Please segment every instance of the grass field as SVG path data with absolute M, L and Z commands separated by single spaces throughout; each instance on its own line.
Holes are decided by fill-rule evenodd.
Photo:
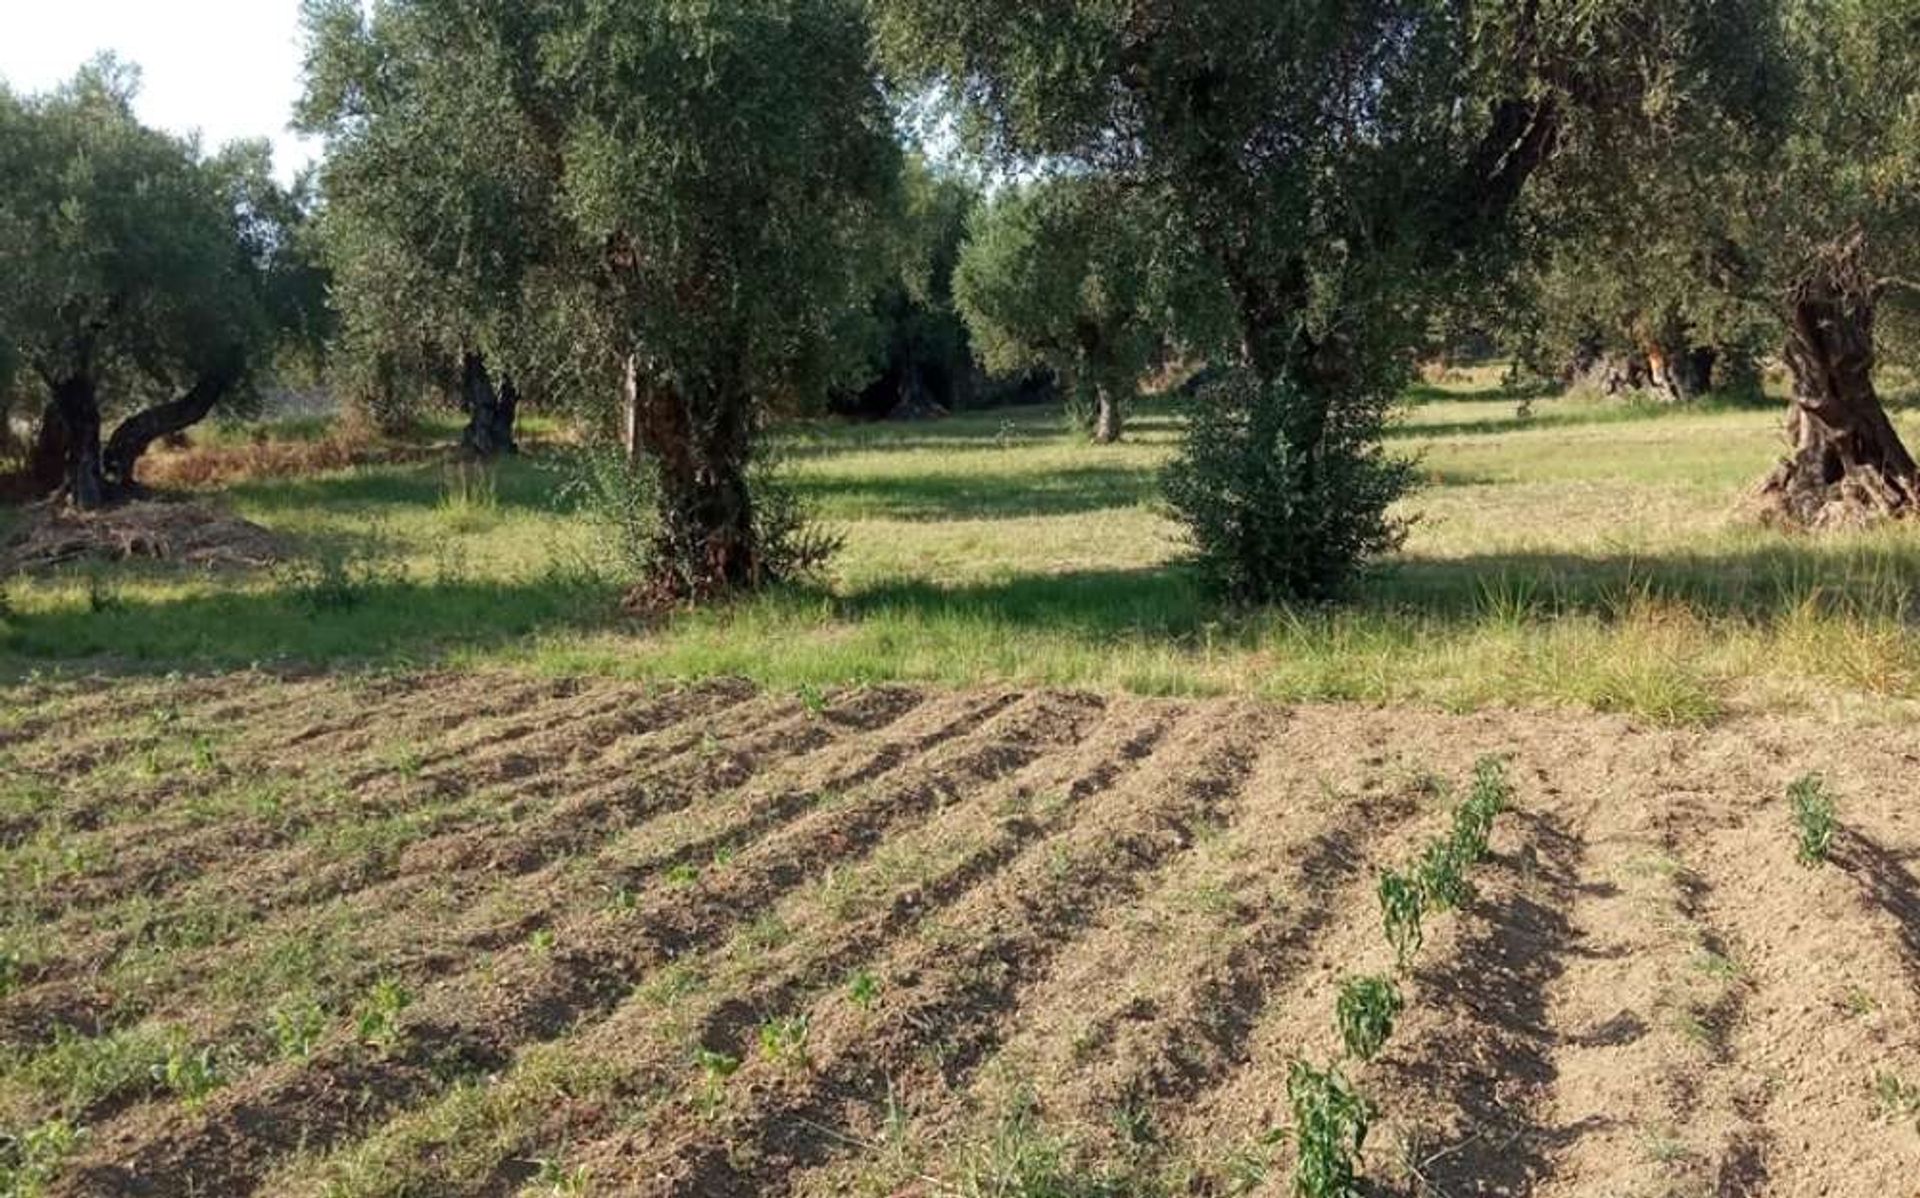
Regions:
M 1149 404 L 1122 447 L 1081 445 L 1048 409 L 974 415 L 927 426 L 810 426 L 787 433 L 794 483 L 848 539 L 833 576 L 815 585 L 650 625 L 619 613 L 619 584 L 565 495 L 564 454 L 547 447 L 477 478 L 414 442 L 354 465 L 225 483 L 204 496 L 274 531 L 289 559 L 271 570 L 80 564 L 9 583 L 0 639 L 0 1198 L 871 1195 L 875 1198 L 1157 1198 L 1289 1194 L 1305 1141 L 1288 1093 L 1294 1062 L 1335 1060 L 1341 980 L 1396 972 L 1375 885 L 1428 859 L 1488 762 L 1500 762 L 1512 798 L 1454 910 L 1427 898 L 1424 944 L 1396 976 L 1406 1006 L 1379 1056 L 1346 1069 L 1378 1113 L 1361 1159 L 1372 1195 L 1646 1196 L 1901 1193 L 1920 1154 L 1920 721 L 1920 542 L 1906 529 L 1810 540 L 1743 524 L 1737 504 L 1777 451 L 1776 413 L 1540 400 L 1526 418 L 1495 388 L 1423 393 L 1394 437 L 1426 475 L 1406 551 L 1344 608 L 1229 613 L 1195 591 L 1153 481 L 1178 432 L 1172 407 Z M 302 426 L 247 461 L 294 463 L 326 430 Z M 252 453 L 248 433 L 226 432 L 197 449 Z
M 1208 601 L 1178 562 L 1182 546 L 1159 506 L 1155 476 L 1178 431 L 1170 410 L 1150 406 L 1122 447 L 1092 448 L 1066 432 L 1051 409 L 974 415 L 931 426 L 807 427 L 788 437 L 797 486 L 848 544 L 826 582 L 651 627 L 621 617 L 590 533 L 566 510 L 564 462 L 538 452 L 476 485 L 456 485 L 443 465 L 416 462 L 233 485 L 223 499 L 355 581 L 349 605 L 317 610 L 287 571 L 238 580 L 178 570 L 85 570 L 16 585 L 0 651 L 17 666 L 99 656 L 159 669 L 295 661 L 385 666 L 447 661 L 652 679 L 737 675 L 778 687 L 889 681 L 1066 685 L 1164 695 L 1251 694 L 1273 698 L 1416 702 L 1460 710 L 1491 704 L 1568 705 L 1685 723 L 1736 710 L 1844 710 L 1850 718 L 1908 717 L 1920 692 L 1920 641 L 1913 636 L 1920 544 L 1902 530 L 1822 539 L 1793 538 L 1742 524 L 1738 502 L 1778 452 L 1777 413 L 1751 410 L 1672 413 L 1576 400 L 1542 400 L 1524 421 L 1500 393 L 1463 391 L 1414 406 L 1395 442 L 1420 458 L 1428 486 L 1406 506 L 1415 523 L 1406 550 L 1344 608 L 1237 614 Z

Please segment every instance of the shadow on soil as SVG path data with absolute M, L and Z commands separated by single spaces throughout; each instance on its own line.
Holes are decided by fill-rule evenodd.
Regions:
M 1502 867 L 1520 874 L 1510 896 L 1496 905 L 1481 901 L 1471 913 L 1475 927 L 1441 967 L 1419 970 L 1422 988 L 1453 1015 L 1420 1045 L 1418 1055 L 1397 1069 L 1410 1084 L 1454 1115 L 1449 1125 L 1472 1130 L 1464 1139 L 1445 1146 L 1418 1166 L 1423 1193 L 1531 1193 L 1548 1175 L 1553 1154 L 1605 1125 L 1592 1119 L 1564 1127 L 1551 1125 L 1548 1099 L 1557 1076 L 1551 1058 L 1559 1039 L 1548 1020 L 1548 991 L 1571 957 L 1587 951 L 1563 912 L 1571 908 L 1583 848 L 1578 839 L 1551 817 L 1533 812 L 1513 817 L 1525 825 L 1528 850 L 1518 859 L 1501 859 Z

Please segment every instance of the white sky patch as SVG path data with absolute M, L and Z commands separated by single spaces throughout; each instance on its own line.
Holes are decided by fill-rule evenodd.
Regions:
M 0 74 L 15 91 L 38 94 L 60 85 L 96 54 L 107 50 L 142 69 L 142 87 L 135 107 L 144 122 L 182 135 L 198 130 L 208 153 L 232 139 L 266 137 L 274 142 L 276 170 L 286 180 L 317 156 L 318 144 L 298 137 L 287 129 L 299 91 L 302 60 L 297 0 L 0 0 Z

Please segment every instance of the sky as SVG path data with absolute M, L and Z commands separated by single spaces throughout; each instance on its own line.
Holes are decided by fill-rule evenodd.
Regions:
M 302 57 L 299 38 L 299 0 L 0 0 L 0 74 L 16 92 L 40 92 L 58 85 L 99 52 L 109 50 L 142 68 L 142 88 L 135 107 L 144 122 L 181 134 L 199 130 L 209 151 L 236 138 L 267 137 L 275 142 L 276 171 L 286 179 L 313 158 L 318 147 L 286 129 L 298 94 Z

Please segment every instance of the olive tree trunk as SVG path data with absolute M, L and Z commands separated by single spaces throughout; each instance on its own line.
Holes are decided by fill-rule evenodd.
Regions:
M 1123 420 L 1121 406 L 1114 387 L 1109 384 L 1103 383 L 1096 387 L 1093 439 L 1098 444 L 1112 444 L 1120 441 L 1123 433 Z
M 84 373 L 57 380 L 43 426 L 40 446 L 46 453 L 59 452 L 59 468 L 55 474 L 48 463 L 41 463 L 55 479 L 55 490 L 63 493 L 72 505 L 83 510 L 103 507 L 108 493 L 102 465 L 101 426 L 96 380 Z
M 649 582 L 647 598 L 660 603 L 700 599 L 760 585 L 764 573 L 748 476 L 753 428 L 750 395 L 736 380 L 723 379 L 692 385 L 646 378 L 636 364 L 629 366 L 626 380 L 629 452 L 638 451 L 651 466 L 656 483 L 659 524 L 655 546 L 656 577 Z
M 202 375 L 188 391 L 175 400 L 144 409 L 121 422 L 107 443 L 103 464 L 104 477 L 111 494 L 119 496 L 138 493 L 137 463 L 155 441 L 181 433 L 204 420 L 235 385 L 239 374 L 233 368 L 215 368 Z
M 468 416 L 468 422 L 462 436 L 461 446 L 476 457 L 488 459 L 519 452 L 514 433 L 518 402 L 517 391 L 510 379 L 504 379 L 496 386 L 482 354 L 468 351 L 462 358 L 461 403 Z
M 1794 394 L 1788 429 L 1792 449 L 1759 488 L 1765 517 L 1806 528 L 1855 525 L 1883 517 L 1911 515 L 1920 505 L 1920 469 L 1900 438 L 1877 394 L 1873 376 L 1876 362 L 1874 326 L 1878 285 L 1866 267 L 1864 240 L 1856 234 L 1837 243 L 1821 254 L 1790 295 L 1786 360 L 1793 379 Z

